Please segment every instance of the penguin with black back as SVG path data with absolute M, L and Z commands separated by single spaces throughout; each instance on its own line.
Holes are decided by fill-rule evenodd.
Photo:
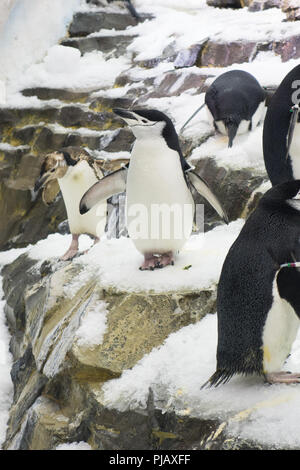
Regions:
M 267 93 L 260 85 L 254 76 L 249 73 L 242 70 L 234 70 L 223 73 L 215 79 L 206 92 L 205 99 L 209 120 L 212 121 L 215 128 L 220 133 L 228 136 L 228 147 L 232 147 L 234 138 L 238 134 L 243 134 L 255 128 L 262 119 L 265 111 L 265 101 L 267 97 Z
M 268 108 L 264 122 L 263 135 L 263 149 L 265 165 L 270 180 L 273 186 L 287 181 L 300 178 L 300 122 L 299 111 L 300 89 L 300 64 L 290 71 L 281 83 L 271 100 Z
M 80 213 L 85 214 L 97 203 L 110 197 L 116 193 L 126 191 L 127 226 L 129 235 L 136 247 L 144 256 L 144 263 L 140 266 L 141 270 L 151 270 L 173 264 L 176 253 L 181 249 L 191 234 L 194 216 L 194 202 L 191 190 L 191 185 L 211 204 L 219 215 L 228 223 L 227 216 L 218 200 L 202 177 L 196 174 L 186 161 L 181 151 L 177 134 L 171 119 L 163 113 L 154 109 L 114 109 L 115 113 L 127 123 L 136 138 L 132 149 L 129 166 L 108 175 L 89 189 L 83 196 L 80 203 Z M 141 217 L 140 224 L 137 223 L 137 212 Z
M 298 270 L 300 257 L 300 180 L 294 180 L 271 188 L 261 199 L 256 209 L 249 217 L 235 242 L 230 249 L 223 265 L 217 292 L 218 339 L 217 352 L 217 370 L 203 386 L 225 384 L 234 374 L 257 374 L 264 377 L 268 383 L 300 383 L 300 373 L 291 373 L 282 371 L 282 367 L 289 354 L 299 326 L 300 308 L 300 271 Z

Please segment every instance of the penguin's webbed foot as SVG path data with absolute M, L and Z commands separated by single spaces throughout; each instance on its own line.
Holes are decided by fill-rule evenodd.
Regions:
M 73 259 L 76 255 L 78 251 L 78 243 L 79 235 L 75 234 L 72 234 L 72 240 L 71 244 L 69 248 L 66 252 L 60 259 L 63 261 L 65 261 Z
M 168 253 L 156 255 L 157 254 L 145 254 L 144 257 L 144 261 L 142 265 L 141 265 L 139 269 L 143 271 L 144 270 L 149 270 L 160 269 L 168 265 L 174 265 L 174 261 L 173 254 L 172 252 L 168 252 Z
M 300 383 L 300 373 L 292 373 L 287 371 L 283 371 L 281 372 L 277 372 L 269 373 L 265 374 L 265 378 L 268 383 L 270 384 L 283 383 L 287 384 Z
M 65 261 L 70 260 L 74 258 L 78 252 L 78 250 L 70 248 L 69 248 L 66 253 L 62 256 L 61 256 L 60 260 Z

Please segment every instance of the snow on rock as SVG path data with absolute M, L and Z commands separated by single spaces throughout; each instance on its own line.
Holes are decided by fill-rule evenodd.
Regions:
M 192 236 L 177 257 L 174 266 L 168 266 L 162 270 L 148 271 L 142 271 L 138 269 L 143 260 L 143 256 L 137 251 L 133 243 L 129 238 L 111 239 L 104 239 L 89 250 L 86 254 L 74 259 L 72 263 L 79 263 L 85 267 L 73 282 L 81 284 L 91 276 L 98 275 L 102 287 L 114 287 L 121 291 L 133 292 L 138 291 L 148 291 L 161 292 L 181 290 L 196 290 L 209 287 L 218 281 L 223 262 L 230 247 L 238 235 L 244 223 L 241 218 L 227 225 L 221 225 L 206 233 Z M 52 234 L 45 240 L 41 240 L 33 247 L 28 250 L 30 258 L 44 260 L 59 256 L 67 249 L 71 239 L 69 235 Z M 88 236 L 80 236 L 80 250 L 85 250 L 92 244 Z
M 9 89 L 14 88 L 19 84 L 25 70 L 32 64 L 41 60 L 49 47 L 57 43 L 60 38 L 64 36 L 67 25 L 71 19 L 74 11 L 80 6 L 81 0 L 36 0 L 19 0 L 13 2 L 6 22 L 2 29 L 0 37 L 0 78 L 6 81 Z
M 155 20 L 132 27 L 131 31 L 139 35 L 127 49 L 137 54 L 137 60 L 151 59 L 162 53 L 165 47 L 174 41 L 179 49 L 184 49 L 209 37 L 216 41 L 236 41 L 247 40 L 256 41 L 279 40 L 297 34 L 299 29 L 297 24 L 284 23 L 285 15 L 281 10 L 276 8 L 253 13 L 245 9 L 220 9 L 207 6 L 205 1 L 195 2 L 168 2 L 164 0 L 150 1 L 139 0 L 135 3 L 137 9 L 156 15 Z
M 22 88 L 28 88 L 38 86 L 42 86 L 52 88 L 63 88 L 71 90 L 91 90 L 99 88 L 112 87 L 116 78 L 120 73 L 128 68 L 130 64 L 129 59 L 124 56 L 117 58 L 106 59 L 103 53 L 99 51 L 94 51 L 80 56 L 80 52 L 73 48 L 66 46 L 56 46 L 49 49 L 44 61 L 33 65 L 28 68 L 22 79 Z M 75 52 L 70 51 L 71 48 Z
M 91 446 L 87 443 L 82 441 L 78 442 L 76 442 L 61 444 L 57 446 L 55 450 L 64 450 L 62 451 L 68 450 L 72 451 L 77 450 L 81 451 L 84 450 L 92 450 Z
M 106 313 L 107 315 L 106 303 L 102 301 L 93 302 L 93 306 L 90 307 L 85 315 L 81 319 L 80 325 L 76 333 L 76 339 L 79 346 L 93 347 L 102 343 L 103 337 L 106 330 Z

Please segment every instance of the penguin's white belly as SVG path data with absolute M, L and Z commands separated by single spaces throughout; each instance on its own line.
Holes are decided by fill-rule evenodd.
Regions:
M 147 140 L 135 141 L 132 152 L 127 181 L 127 188 L 126 211 L 128 232 L 136 247 L 142 253 L 165 253 L 169 251 L 175 252 L 181 249 L 185 242 L 189 237 L 192 231 L 194 210 L 194 203 L 192 195 L 185 181 L 178 153 L 168 147 L 162 139 Z
M 296 123 L 294 130 L 292 141 L 289 152 L 291 159 L 291 163 L 293 171 L 294 179 L 299 179 L 300 177 L 300 123 Z
M 62 178 L 58 179 L 58 181 L 63 197 L 67 213 L 70 230 L 72 234 L 78 234 L 85 233 L 100 237 L 104 232 L 106 221 L 106 201 L 96 204 L 88 213 L 81 215 L 79 211 L 79 203 L 84 193 L 98 180 L 93 170 L 86 161 L 81 161 L 74 166 L 69 168 L 67 174 Z
M 273 304 L 266 321 L 263 332 L 263 359 L 264 373 L 281 372 L 283 364 L 291 350 L 292 345 L 296 337 L 300 322 L 294 310 L 290 304 L 279 296 L 277 285 L 276 276 L 273 283 Z

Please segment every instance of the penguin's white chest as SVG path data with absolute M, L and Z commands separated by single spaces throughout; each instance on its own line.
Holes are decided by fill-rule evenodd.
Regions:
M 296 123 L 294 130 L 292 141 L 289 153 L 291 158 L 291 162 L 293 173 L 294 179 L 299 179 L 300 177 L 300 123 Z
M 279 296 L 276 277 L 275 278 L 273 284 L 273 305 L 269 312 L 263 331 L 263 360 L 264 372 L 267 373 L 278 372 L 282 370 L 282 366 L 291 350 L 292 345 L 296 337 L 300 322 L 294 310 L 290 304 Z
M 129 234 L 138 250 L 142 253 L 165 253 L 169 251 L 175 252 L 179 250 L 191 234 L 193 222 L 194 206 L 193 198 L 184 178 L 179 155 L 176 151 L 170 149 L 162 138 L 152 139 L 137 139 L 132 151 L 127 181 L 127 197 L 126 204 L 127 226 Z
M 70 230 L 72 234 L 77 234 L 86 233 L 100 237 L 104 232 L 106 221 L 106 202 L 102 202 L 95 205 L 87 214 L 81 215 L 79 211 L 79 204 L 82 197 L 87 190 L 98 180 L 93 170 L 86 161 L 82 160 L 73 167 L 69 168 L 66 174 L 63 178 L 58 179 L 58 181 L 64 201 L 67 213 Z

